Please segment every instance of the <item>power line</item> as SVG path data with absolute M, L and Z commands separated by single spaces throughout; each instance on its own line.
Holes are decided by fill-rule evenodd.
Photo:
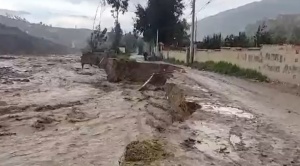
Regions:
M 195 11 L 195 6 L 196 0 L 192 0 L 192 21 L 191 34 L 190 49 L 190 56 L 187 56 L 187 63 L 189 64 L 190 62 L 193 63 L 194 57 L 194 43 L 195 35 L 194 37 L 195 33 L 195 14 L 196 16 Z
M 196 15 L 203 10 L 210 4 L 214 1 L 213 0 L 209 0 L 208 2 L 204 4 L 205 5 L 201 7 L 196 13 Z M 192 16 L 192 13 L 191 13 L 188 18 L 189 20 Z
M 196 15 L 201 11 L 205 9 L 208 5 L 212 3 L 213 0 L 210 0 L 196 12 Z
M 102 15 L 105 10 L 104 8 L 104 11 L 102 7 L 105 6 L 105 1 L 101 0 L 100 0 L 96 10 L 93 24 L 93 31 L 95 27 L 95 23 L 97 18 L 98 11 L 101 5 L 100 18 L 101 20 Z

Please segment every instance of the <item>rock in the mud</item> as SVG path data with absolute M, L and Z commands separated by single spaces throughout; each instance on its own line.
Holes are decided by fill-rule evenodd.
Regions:
M 8 133 L 4 132 L 6 133 L 0 133 L 0 137 L 7 136 L 13 136 L 17 134 L 15 133 Z
M 30 82 L 30 80 L 28 79 L 22 79 L 21 82 Z
M 6 80 L 1 83 L 3 84 L 10 85 L 14 84 L 13 81 L 9 80 Z
M 67 115 L 66 120 L 71 123 L 83 122 L 88 121 L 93 119 L 98 118 L 98 114 L 97 116 L 93 116 L 80 111 L 75 109 L 75 108 L 71 110 Z
M 73 109 L 72 111 L 67 114 L 66 120 L 67 120 L 72 123 L 80 122 L 84 120 L 85 120 L 86 116 L 86 114 L 82 112 L 76 111 L 78 110 Z
M 156 140 L 146 140 L 142 141 L 134 141 L 127 145 L 123 159 L 120 161 L 120 165 L 123 166 L 144 165 L 149 165 L 153 162 L 167 158 L 170 154 L 165 151 L 163 145 L 160 141 Z
M 7 60 L 11 60 L 16 59 L 16 57 L 2 56 L 0 56 L 0 59 Z
M 50 124 L 54 122 L 56 120 L 50 117 L 38 117 L 40 118 L 36 120 L 32 125 L 32 127 L 38 130 L 38 131 L 42 131 L 45 130 L 45 126 L 46 124 Z
M 187 138 L 189 139 L 183 140 L 185 141 L 180 144 L 184 147 L 182 148 L 184 148 L 188 150 L 192 150 L 195 149 L 196 140 L 191 138 Z
M 183 121 L 194 113 L 197 109 L 201 108 L 202 107 L 198 104 L 194 102 L 187 102 L 185 98 L 185 94 L 183 90 L 177 85 L 173 83 L 169 83 L 165 85 L 165 90 L 168 101 L 171 107 L 171 114 L 174 122 L 175 121 Z
M 72 102 L 61 104 L 54 105 L 50 105 L 40 106 L 34 109 L 35 112 L 42 112 L 52 110 L 54 110 L 66 107 L 71 107 L 76 105 L 80 105 L 84 104 L 79 101 L 75 101 L 77 102 Z
M 14 79 L 11 81 L 20 82 L 30 82 L 30 80 L 28 79 Z

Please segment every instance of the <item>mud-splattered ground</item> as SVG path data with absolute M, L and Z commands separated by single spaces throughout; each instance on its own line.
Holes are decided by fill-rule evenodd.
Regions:
M 300 166 L 299 134 L 300 126 L 300 110 L 299 97 L 269 88 L 265 85 L 198 71 L 187 69 L 187 73 L 182 74 L 178 73 L 169 81 L 177 84 L 184 90 L 187 100 L 201 104 L 201 108 L 183 122 L 173 121 L 170 112 L 170 107 L 165 96 L 165 92 L 160 88 L 150 91 L 138 92 L 139 85 L 107 83 L 105 72 L 95 67 L 87 67 L 82 71 L 78 56 L 31 57 L 2 58 L 0 64 L 0 165 L 7 166 L 17 165 L 32 166 L 90 165 L 117 166 L 124 153 L 126 145 L 133 141 L 154 138 L 165 142 L 167 151 L 172 155 L 157 163 L 168 166 L 214 166 L 256 166 L 260 165 L 273 166 Z

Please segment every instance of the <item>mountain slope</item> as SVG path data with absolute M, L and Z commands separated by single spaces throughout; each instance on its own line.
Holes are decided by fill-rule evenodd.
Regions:
M 0 54 L 32 54 L 36 55 L 55 54 L 63 54 L 70 53 L 72 50 L 66 47 L 52 42 L 45 39 L 43 39 L 31 36 L 17 28 L 13 27 L 9 27 L 2 24 L 0 24 Z
M 256 32 L 259 26 L 264 24 L 265 26 L 266 24 L 266 29 L 270 31 L 278 30 L 281 33 L 287 36 L 287 37 L 290 36 L 291 33 L 295 27 L 300 27 L 300 14 L 292 14 L 288 15 L 280 15 L 275 19 L 268 19 L 258 20 L 256 23 L 247 25 L 245 31 L 249 36 L 253 36 Z
M 263 1 L 251 3 L 241 7 L 223 12 L 213 16 L 205 18 L 197 22 L 198 30 L 197 40 L 202 40 L 205 35 L 210 35 L 214 33 L 222 33 L 222 35 L 236 34 L 240 31 L 244 31 L 246 26 L 249 24 L 252 24 L 259 20 L 266 18 L 275 18 L 281 14 L 295 14 L 300 13 L 300 0 L 261 0 Z
M 92 31 L 88 29 L 73 29 L 53 27 L 48 25 L 40 24 L 29 23 L 29 22 L 25 20 L 12 17 L 9 17 L 0 15 L 0 23 L 10 27 L 16 27 L 25 32 L 31 35 L 39 38 L 43 38 L 59 44 L 78 49 L 84 48 L 85 47 L 87 43 L 86 41 Z

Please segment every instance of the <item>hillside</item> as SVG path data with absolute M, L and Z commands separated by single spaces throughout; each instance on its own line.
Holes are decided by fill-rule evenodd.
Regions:
M 16 27 L 25 32 L 31 35 L 39 38 L 43 38 L 59 44 L 78 49 L 84 48 L 86 45 L 86 41 L 91 32 L 91 30 L 85 29 L 79 29 L 63 28 L 53 27 L 48 25 L 40 24 L 29 23 L 28 21 L 21 19 L 0 15 L 0 23 L 10 27 Z
M 32 54 L 36 55 L 53 54 L 63 54 L 70 53 L 73 51 L 72 50 L 65 46 L 60 45 L 48 40 L 35 37 L 31 36 L 26 33 L 15 27 L 9 27 L 5 25 L 1 24 L 0 25 L 0 54 Z
M 275 19 L 266 19 L 257 21 L 255 24 L 251 24 L 246 27 L 246 32 L 248 36 L 254 36 L 254 35 L 257 31 L 258 27 L 261 26 L 265 25 L 266 26 L 266 30 L 270 32 L 273 38 L 274 42 L 279 43 L 283 43 L 300 44 L 300 14 L 296 14 L 292 15 L 281 15 L 279 16 Z
M 275 31 L 280 31 L 280 33 L 285 34 L 287 37 L 291 35 L 291 33 L 295 27 L 300 27 L 300 14 L 294 14 L 292 15 L 280 15 L 275 19 L 265 19 L 257 21 L 256 23 L 247 25 L 246 30 L 245 28 L 246 33 L 250 36 L 253 36 L 256 32 L 258 27 L 263 24 L 267 26 L 267 30 L 272 31 L 277 30 Z
M 251 3 L 241 7 L 223 12 L 213 16 L 205 18 L 197 22 L 198 30 L 197 40 L 202 40 L 205 35 L 210 35 L 214 33 L 222 33 L 222 35 L 236 34 L 240 31 L 244 31 L 247 25 L 255 23 L 260 20 L 267 18 L 271 19 L 276 17 L 281 14 L 295 14 L 300 13 L 299 6 L 300 8 L 300 0 L 261 0 L 263 1 Z

